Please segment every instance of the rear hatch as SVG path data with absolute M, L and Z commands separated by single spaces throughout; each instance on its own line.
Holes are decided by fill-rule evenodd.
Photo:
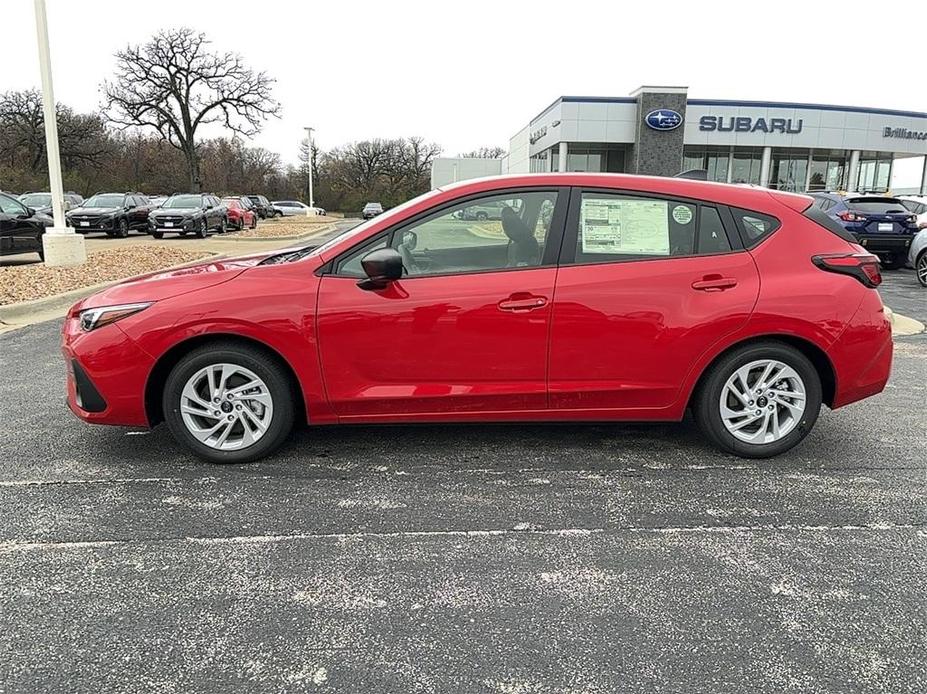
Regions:
M 898 199 L 887 197 L 859 197 L 847 199 L 846 203 L 850 213 L 857 218 L 853 220 L 858 225 L 853 229 L 855 233 L 878 235 L 891 234 L 913 234 L 916 230 L 916 218 Z

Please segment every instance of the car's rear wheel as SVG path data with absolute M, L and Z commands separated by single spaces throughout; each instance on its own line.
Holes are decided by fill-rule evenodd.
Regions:
M 233 343 L 214 343 L 189 352 L 172 370 L 165 384 L 162 403 L 165 419 L 174 437 L 187 446 L 198 456 L 215 463 L 240 463 L 253 461 L 270 454 L 284 442 L 292 429 L 294 421 L 294 394 L 291 382 L 281 365 L 259 349 Z
M 882 257 L 881 263 L 884 269 L 889 270 L 897 269 L 903 266 L 905 260 L 903 256 L 895 255 L 887 255 Z
M 798 350 L 783 343 L 768 341 L 748 345 L 735 349 L 721 358 L 702 379 L 693 401 L 693 413 L 702 431 L 719 448 L 743 457 L 762 458 L 781 454 L 799 443 L 812 429 L 818 416 L 822 400 L 822 388 L 819 376 L 813 364 Z
M 207 223 L 206 219 L 202 219 L 197 226 L 196 235 L 199 238 L 206 238 L 208 234 L 208 230 Z
M 915 262 L 915 268 L 916 274 L 919 284 L 923 287 L 927 287 L 927 250 L 921 252 Z

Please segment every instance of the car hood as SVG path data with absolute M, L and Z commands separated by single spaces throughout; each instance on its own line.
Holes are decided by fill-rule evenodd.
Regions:
M 86 214 L 90 215 L 107 214 L 115 213 L 123 208 L 105 207 L 79 207 L 70 211 L 69 214 L 76 215 Z
M 162 300 L 196 291 L 227 282 L 271 255 L 280 252 L 271 253 L 207 262 L 130 278 L 103 290 L 85 299 L 80 306 L 81 309 L 130 303 Z

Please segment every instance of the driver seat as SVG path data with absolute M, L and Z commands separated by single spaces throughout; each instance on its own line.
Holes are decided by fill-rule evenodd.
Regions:
M 507 252 L 507 267 L 535 266 L 539 264 L 540 256 L 540 245 L 529 227 L 510 206 L 504 206 L 501 211 L 501 218 L 503 230 L 509 240 Z

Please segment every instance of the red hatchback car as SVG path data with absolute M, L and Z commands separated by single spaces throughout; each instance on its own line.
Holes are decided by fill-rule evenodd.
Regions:
M 252 210 L 246 209 L 238 198 L 233 198 L 229 197 L 222 200 L 227 209 L 227 214 L 230 225 L 237 230 L 241 230 L 247 227 L 253 229 L 257 227 L 257 214 Z
M 63 333 L 70 409 L 87 422 L 150 427 L 165 419 L 175 437 L 198 455 L 215 462 L 244 462 L 265 456 L 281 445 L 295 423 L 546 421 L 676 421 L 690 408 L 707 437 L 723 450 L 743 456 L 766 457 L 791 449 L 813 428 L 822 402 L 834 409 L 882 391 L 889 376 L 892 357 L 891 331 L 876 286 L 881 282 L 878 261 L 801 195 L 690 180 L 603 174 L 542 174 L 482 179 L 432 191 L 318 246 L 205 264 L 128 280 L 85 299 L 70 310 Z

